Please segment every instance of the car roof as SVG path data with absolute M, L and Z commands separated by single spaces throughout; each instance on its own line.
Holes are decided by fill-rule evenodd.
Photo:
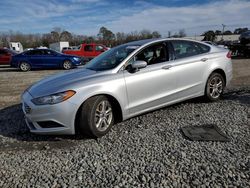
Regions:
M 204 41 L 199 41 L 190 39 L 182 38 L 156 38 L 154 39 L 147 39 L 136 41 L 125 43 L 124 45 L 140 46 L 141 46 L 152 43 L 158 42 L 169 41 L 178 40 L 187 41 L 199 43 L 207 45 L 209 44 L 202 42 Z

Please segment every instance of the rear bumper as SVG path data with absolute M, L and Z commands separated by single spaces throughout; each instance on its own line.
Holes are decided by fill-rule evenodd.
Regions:
M 225 69 L 226 77 L 226 85 L 227 87 L 230 83 L 233 77 L 233 73 L 232 62 L 230 59 L 230 62 L 227 62 L 226 71 Z

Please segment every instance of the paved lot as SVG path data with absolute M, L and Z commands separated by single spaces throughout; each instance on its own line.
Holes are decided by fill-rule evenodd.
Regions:
M 78 136 L 69 136 L 59 137 L 34 135 L 29 132 L 24 123 L 20 103 L 20 95 L 31 84 L 46 76 L 63 70 L 43 70 L 24 73 L 7 67 L 0 67 L 0 180 L 0 187 L 71 187 L 75 186 L 92 187 L 201 187 L 250 187 L 250 106 L 250 59 L 233 60 L 234 74 L 232 84 L 227 90 L 223 99 L 215 103 L 207 103 L 200 99 L 192 100 L 136 117 L 116 125 L 109 134 L 99 139 L 91 139 Z M 231 141 L 226 143 L 216 142 L 193 142 L 184 138 L 180 131 L 180 127 L 192 125 L 200 125 L 212 123 L 217 125 L 230 137 Z

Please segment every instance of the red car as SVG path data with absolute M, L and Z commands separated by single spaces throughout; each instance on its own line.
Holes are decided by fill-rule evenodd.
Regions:
M 12 56 L 17 54 L 17 53 L 13 51 L 6 48 L 0 48 L 0 65 L 9 65 L 11 60 Z
M 78 56 L 83 57 L 87 59 L 91 59 L 97 56 L 103 52 L 107 50 L 108 50 L 108 48 L 101 44 L 94 44 L 96 43 L 87 44 L 83 43 L 85 44 L 81 44 L 77 49 L 71 50 L 63 50 L 64 55 L 65 54 L 69 54 Z

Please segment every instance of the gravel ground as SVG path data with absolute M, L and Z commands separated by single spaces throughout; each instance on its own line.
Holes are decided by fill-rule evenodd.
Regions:
M 14 96 L 8 107 L 6 102 L 1 102 L 0 115 L 0 187 L 132 187 L 250 187 L 250 84 L 249 80 L 250 72 L 246 73 L 246 68 L 236 68 L 246 62 L 250 60 L 238 60 L 234 62 L 235 70 L 244 72 L 244 74 L 235 71 L 233 84 L 226 92 L 223 99 L 214 103 L 207 103 L 200 99 L 194 99 L 130 119 L 114 126 L 110 133 L 99 139 L 91 139 L 78 136 L 70 136 L 58 137 L 33 135 L 29 132 L 24 123 L 20 104 Z M 180 128 L 185 126 L 209 124 L 214 123 L 226 134 L 230 137 L 231 142 L 206 142 L 190 141 L 182 136 Z M 23 81 L 22 87 L 11 86 L 19 93 L 25 88 L 28 82 Z M 42 71 L 27 74 L 34 74 L 33 82 L 40 76 L 47 75 Z M 18 74 L 12 74 L 20 79 Z M 1 90 L 3 85 L 1 76 Z M 7 91 L 10 86 L 5 85 Z M 3 78 L 8 78 L 6 73 Z

